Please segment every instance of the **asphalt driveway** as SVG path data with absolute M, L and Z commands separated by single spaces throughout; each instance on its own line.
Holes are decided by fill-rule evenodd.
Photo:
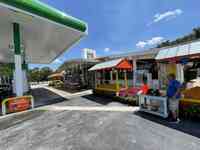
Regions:
M 162 119 L 145 114 L 136 112 L 131 110 L 133 108 L 122 104 L 118 103 L 106 98 L 101 98 L 90 95 L 91 96 L 77 97 L 71 99 L 29 112 L 0 119 L 0 150 L 77 150 L 170 150 L 199 150 L 200 148 L 199 130 L 200 124 L 196 122 L 192 124 L 197 134 L 181 129 L 186 129 L 187 125 L 183 123 L 179 125 L 170 125 Z

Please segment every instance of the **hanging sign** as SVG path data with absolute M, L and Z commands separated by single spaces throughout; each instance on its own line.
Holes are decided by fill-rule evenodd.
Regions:
M 189 59 L 185 57 L 185 58 L 180 59 L 180 63 L 183 65 L 187 64 L 189 61 Z

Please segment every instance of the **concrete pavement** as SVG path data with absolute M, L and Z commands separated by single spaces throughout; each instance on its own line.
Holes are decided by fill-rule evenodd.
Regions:
M 170 150 L 200 150 L 200 141 L 199 137 L 190 134 L 159 123 L 151 119 L 145 118 L 142 113 L 142 116 L 134 111 L 136 110 L 132 108 L 109 99 L 90 96 L 82 97 L 75 97 L 59 103 L 44 107 L 38 108 L 32 112 L 23 113 L 18 115 L 11 116 L 6 118 L 0 119 L 0 150 L 69 150 Z M 196 123 L 198 127 L 200 124 Z

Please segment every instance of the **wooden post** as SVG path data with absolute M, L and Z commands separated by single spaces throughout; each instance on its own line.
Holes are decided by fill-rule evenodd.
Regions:
M 176 67 L 176 76 L 177 80 L 179 80 L 182 84 L 184 81 L 184 66 L 180 64 L 177 64 Z
M 95 71 L 95 81 L 93 82 L 95 82 L 94 86 L 95 84 L 95 90 L 97 87 L 97 81 L 98 83 L 97 78 L 97 71 Z
M 104 69 L 102 75 L 103 76 L 102 79 L 104 85 L 105 83 L 105 71 Z
M 128 89 L 128 84 L 127 75 L 127 71 L 125 69 L 124 74 L 124 78 L 125 84 L 125 88 Z
M 113 71 L 111 69 L 110 74 L 110 84 L 112 84 L 113 78 L 113 74 L 112 73 Z
M 120 88 L 119 85 L 119 81 L 118 70 L 116 70 L 116 90 L 117 88 L 116 96 L 119 96 L 119 92 Z
M 136 86 L 136 75 L 137 67 L 137 63 L 135 58 L 133 58 L 132 62 L 133 60 L 133 86 Z

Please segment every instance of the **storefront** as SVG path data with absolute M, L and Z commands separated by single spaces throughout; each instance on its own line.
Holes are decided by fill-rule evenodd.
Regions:
M 165 91 L 160 95 L 163 97 L 152 97 L 147 95 L 145 96 L 141 96 L 140 99 L 140 105 L 141 111 L 145 111 L 154 114 L 159 115 L 165 117 L 167 117 L 167 110 L 166 103 L 167 105 L 167 100 L 165 92 L 167 87 L 167 76 L 172 73 L 176 75 L 177 80 L 178 80 L 183 84 L 182 89 L 182 98 L 180 101 L 180 112 L 183 113 L 187 112 L 187 114 L 192 111 L 200 113 L 200 95 L 197 93 L 200 93 L 199 71 L 200 67 L 200 41 L 195 41 L 193 42 L 184 44 L 171 47 L 164 48 L 160 50 L 156 58 L 159 67 L 158 70 L 159 78 L 159 82 L 161 89 L 161 91 Z
M 127 59 L 132 66 L 133 66 L 133 70 L 130 72 L 128 72 L 128 83 L 129 87 L 135 87 L 137 88 L 141 86 L 143 82 L 143 79 L 144 75 L 147 79 L 148 77 L 148 83 L 152 88 L 158 84 L 158 67 L 157 63 L 155 59 L 156 56 L 159 51 L 159 49 L 152 49 L 143 51 L 138 51 L 127 53 L 110 56 L 106 59 L 112 59 L 123 58 Z
M 196 41 L 194 42 L 189 43 L 181 45 L 180 45 L 173 47 L 167 48 L 160 50 L 160 51 L 157 56 L 156 59 L 158 62 L 160 67 L 159 68 L 160 73 L 162 76 L 162 78 L 160 78 L 160 81 L 165 80 L 167 75 L 168 74 L 173 73 L 176 75 L 177 81 L 178 79 L 181 83 L 188 82 L 186 83 L 190 82 L 190 81 L 198 78 L 200 69 L 200 41 Z
M 89 71 L 93 71 L 95 74 L 95 85 L 94 92 L 103 94 L 107 94 L 115 96 L 119 96 L 121 91 L 123 93 L 129 92 L 128 91 L 129 88 L 128 83 L 127 76 L 127 72 L 130 72 L 132 69 L 132 65 L 125 59 L 117 59 L 113 60 L 101 63 L 98 64 L 89 69 Z
M 92 88 L 94 84 L 94 75 L 93 73 L 88 71 L 92 66 L 96 65 L 99 61 L 95 59 L 85 59 L 79 58 L 81 59 L 73 59 L 65 61 L 64 64 L 59 67 L 58 71 L 65 71 L 64 82 L 66 87 L 67 87 L 71 86 L 73 88 L 72 86 L 75 85 L 78 87 L 83 88 Z

